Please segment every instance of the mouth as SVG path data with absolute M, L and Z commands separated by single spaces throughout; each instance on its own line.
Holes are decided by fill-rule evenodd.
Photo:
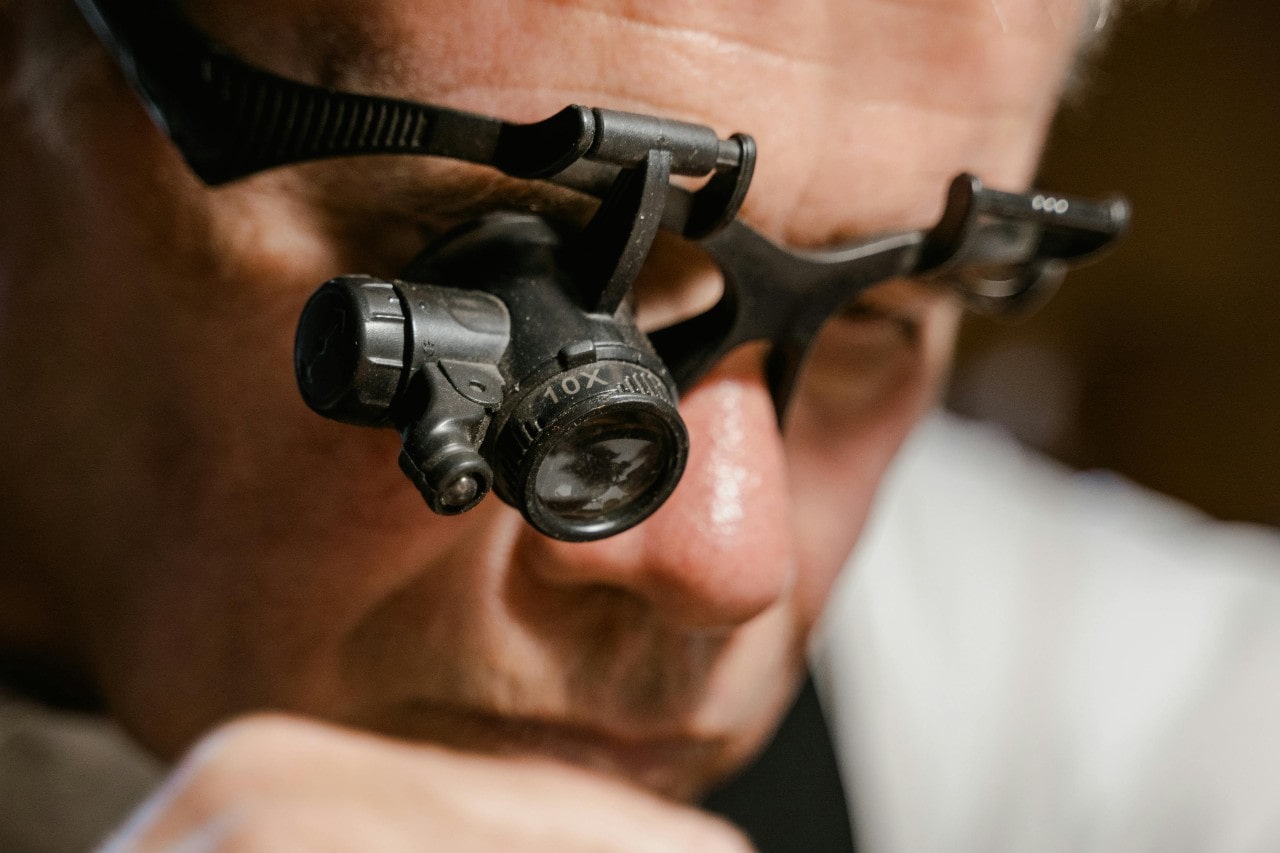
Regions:
M 677 800 L 691 800 L 721 774 L 730 750 L 725 737 L 705 737 L 668 730 L 618 730 L 605 724 L 566 722 L 516 716 L 505 716 L 472 709 L 448 707 L 429 702 L 415 702 L 397 709 L 393 719 L 382 719 L 374 728 L 392 736 L 410 740 L 427 741 L 458 750 L 496 756 L 548 758 L 632 782 L 637 785 Z

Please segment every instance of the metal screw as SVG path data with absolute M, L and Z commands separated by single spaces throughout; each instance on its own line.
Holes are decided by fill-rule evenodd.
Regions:
M 450 507 L 464 507 L 475 499 L 479 491 L 479 484 L 474 477 L 469 474 L 463 474 L 455 479 L 440 491 L 441 502 Z

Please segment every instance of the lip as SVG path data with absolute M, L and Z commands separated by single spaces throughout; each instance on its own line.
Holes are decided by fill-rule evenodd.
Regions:
M 396 710 L 393 720 L 384 720 L 377 728 L 393 736 L 436 743 L 460 750 L 500 756 L 534 756 L 552 759 L 629 780 L 641 786 L 686 799 L 699 780 L 707 778 L 723 763 L 727 749 L 723 738 L 698 736 L 669 730 L 621 730 L 593 722 L 582 723 L 495 714 L 478 710 L 445 706 L 430 702 L 413 702 Z

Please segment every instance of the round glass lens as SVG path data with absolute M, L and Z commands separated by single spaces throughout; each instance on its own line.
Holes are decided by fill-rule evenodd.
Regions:
M 664 479 L 669 465 L 669 442 L 658 424 L 622 420 L 607 416 L 589 419 L 573 428 L 543 458 L 535 478 L 535 496 L 546 510 L 568 520 L 590 521 L 624 510 L 648 495 L 655 484 Z

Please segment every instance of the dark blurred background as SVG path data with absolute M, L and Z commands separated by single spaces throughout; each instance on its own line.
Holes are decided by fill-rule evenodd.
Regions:
M 1280 524 L 1280 166 L 1280 4 L 1267 0 L 1169 0 L 1144 4 L 1120 16 L 1106 52 L 1092 62 L 1083 90 L 1061 117 L 1038 183 L 1044 188 L 1083 194 L 1124 192 L 1136 210 L 1130 237 L 1100 264 L 1072 274 L 1058 295 L 1034 317 L 1014 325 L 971 319 L 964 333 L 949 405 L 964 414 L 1002 422 L 1017 436 L 1076 467 L 1112 469 L 1150 487 L 1194 503 L 1217 517 Z

